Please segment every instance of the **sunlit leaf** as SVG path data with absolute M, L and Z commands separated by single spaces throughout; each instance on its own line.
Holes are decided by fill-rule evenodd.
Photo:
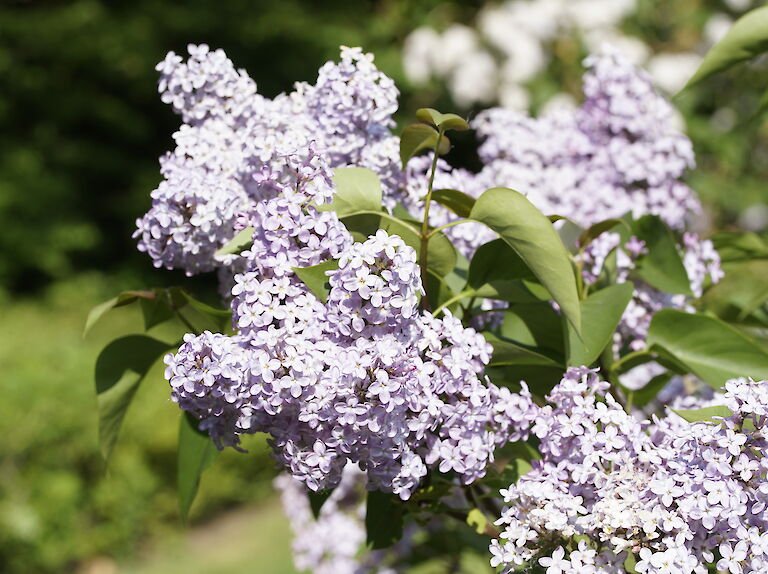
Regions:
M 569 254 L 551 223 L 524 195 L 510 189 L 494 188 L 484 192 L 477 200 L 469 217 L 484 224 L 494 230 L 513 249 L 555 300 L 568 320 L 577 332 L 581 333 L 581 324 L 579 300 L 576 279 Z

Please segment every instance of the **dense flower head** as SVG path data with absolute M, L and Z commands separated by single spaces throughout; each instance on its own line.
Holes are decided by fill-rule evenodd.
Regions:
M 305 91 L 307 113 L 314 118 L 329 144 L 327 151 L 334 163 L 357 164 L 364 148 L 371 143 L 390 136 L 389 129 L 395 125 L 392 116 L 397 109 L 398 91 L 392 79 L 380 72 L 373 63 L 373 55 L 364 53 L 360 48 L 342 47 L 340 63 L 328 62 L 319 69 L 317 83 Z
M 272 205 L 270 209 L 284 213 L 300 204 L 310 219 L 329 219 L 329 215 L 316 215 L 306 204 L 283 192 L 287 188 L 303 188 L 297 192 L 311 198 L 313 205 L 321 205 L 332 196 L 331 168 L 360 164 L 380 173 L 387 189 L 396 189 L 400 180 L 398 139 L 390 134 L 398 93 L 393 82 L 375 67 L 372 56 L 356 48 L 341 47 L 341 63 L 329 62 L 321 68 L 315 85 L 297 84 L 295 91 L 269 99 L 258 94 L 253 80 L 242 70 L 237 70 L 222 50 L 210 50 L 205 44 L 188 46 L 189 58 L 185 60 L 172 52 L 156 67 L 161 74 L 159 86 L 162 101 L 171 104 L 184 122 L 174 136 L 176 148 L 161 158 L 161 172 L 165 179 L 153 196 L 152 210 L 138 221 L 139 248 L 151 256 L 155 265 L 182 269 L 191 274 L 233 265 L 233 258 L 215 259 L 212 254 L 235 232 L 237 213 L 266 208 L 260 204 L 281 194 L 285 201 L 280 205 Z M 168 236 L 175 236 L 168 250 L 164 247 Z M 180 221 L 189 212 L 202 215 Z
M 163 102 L 171 104 L 176 112 L 181 115 L 185 123 L 194 125 L 213 117 L 237 118 L 246 113 L 251 100 L 256 94 L 256 84 L 244 70 L 237 70 L 221 48 L 211 51 L 206 44 L 196 45 L 190 44 L 188 48 L 189 58 L 186 62 L 174 52 L 169 52 L 164 60 L 155 67 L 161 74 L 159 82 L 159 91 Z
M 554 406 L 542 406 L 531 431 L 539 438 L 542 461 L 533 461 L 533 469 L 501 493 L 507 505 L 497 523 L 503 530 L 491 546 L 492 566 L 505 565 L 505 573 L 526 562 L 536 562 L 557 572 L 622 572 L 630 553 L 639 573 L 706 573 L 708 563 L 729 572 L 763 572 L 767 567 L 768 522 L 764 426 L 768 394 L 768 381 L 733 380 L 725 384 L 725 400 L 733 415 L 710 422 L 687 423 L 675 414 L 643 422 L 627 414 L 607 391 L 610 384 L 600 380 L 596 372 L 583 368 L 571 368 L 547 398 Z
M 366 472 L 370 488 L 385 490 L 408 499 L 430 467 L 442 472 L 453 471 L 464 484 L 482 478 L 497 446 L 527 437 L 534 405 L 525 385 L 517 395 L 483 380 L 482 373 L 492 350 L 483 337 L 449 314 L 439 319 L 416 310 L 421 285 L 415 250 L 382 230 L 362 243 L 348 246 L 340 253 L 338 270 L 329 272 L 330 293 L 325 305 L 309 292 L 293 273 L 290 254 L 293 225 L 272 225 L 274 256 L 287 260 L 280 264 L 260 256 L 251 270 L 236 276 L 232 296 L 233 319 L 237 334 L 231 337 L 207 334 L 188 338 L 178 354 L 167 357 L 176 402 L 199 418 L 219 446 L 237 445 L 241 434 L 255 432 L 270 433 L 275 455 L 293 476 L 315 491 L 338 485 L 346 464 L 355 462 Z M 217 373 L 219 361 L 227 364 L 226 377 Z M 274 223 L 274 218 L 266 217 L 255 225 Z M 230 364 L 226 349 L 232 349 L 236 356 Z M 201 375 L 199 364 L 215 375 Z
M 380 230 L 365 243 L 352 245 L 340 258 L 338 270 L 330 273 L 330 286 L 329 301 L 338 309 L 331 318 L 331 324 L 344 336 L 375 338 L 379 334 L 389 332 L 393 329 L 407 329 L 417 313 L 418 297 L 422 289 L 415 251 L 407 246 L 398 236 L 389 236 L 384 230 Z
M 525 193 L 529 199 L 547 214 L 564 214 L 583 227 L 630 212 L 636 217 L 648 213 L 660 215 L 671 227 L 682 228 L 690 214 L 700 209 L 694 193 L 679 180 L 694 162 L 691 142 L 672 128 L 672 108 L 653 88 L 648 77 L 616 52 L 606 49 L 601 54 L 586 59 L 587 72 L 584 77 L 585 101 L 581 108 L 534 119 L 515 111 L 496 108 L 479 114 L 473 125 L 483 141 L 479 151 L 484 164 L 484 178 Z
M 246 207 L 248 198 L 235 181 L 225 178 L 212 177 L 201 169 L 171 170 L 169 175 L 152 193 L 152 208 L 135 222 L 137 227 L 133 235 L 138 241 L 138 249 L 148 254 L 156 267 L 184 269 L 188 275 L 215 269 L 214 252 L 233 236 L 232 223 L 238 212 Z

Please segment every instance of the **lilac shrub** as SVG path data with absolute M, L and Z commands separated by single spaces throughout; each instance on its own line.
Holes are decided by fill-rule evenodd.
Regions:
M 109 304 L 115 307 L 141 298 L 148 328 L 154 325 L 153 304 L 182 321 L 186 334 L 164 359 L 172 399 L 217 447 L 241 450 L 242 436 L 264 432 L 283 475 L 276 481 L 295 532 L 296 566 L 316 572 L 394 573 L 393 558 L 385 552 L 358 553 L 365 541 L 378 548 L 393 541 L 362 521 L 380 503 L 395 509 L 387 521 L 408 520 L 405 531 L 430 537 L 429 520 L 459 520 L 492 539 L 490 564 L 506 572 L 539 567 L 549 574 L 633 572 L 705 574 L 710 566 L 733 573 L 767 571 L 765 430 L 768 382 L 734 378 L 768 369 L 768 355 L 755 341 L 700 310 L 704 293 L 724 276 L 716 245 L 689 231 L 700 204 L 683 179 L 694 163 L 691 142 L 674 128 L 674 109 L 654 89 L 648 76 L 611 49 L 587 59 L 582 106 L 535 119 L 504 108 L 482 111 L 471 124 L 480 140 L 478 173 L 454 167 L 439 156 L 446 130 L 470 128 L 460 117 L 423 108 L 407 137 L 393 134 L 398 89 L 359 48 L 342 48 L 340 61 L 323 64 L 314 84 L 298 83 L 290 93 L 265 99 L 245 71 L 237 69 L 222 51 L 191 45 L 186 61 L 172 52 L 159 64 L 161 97 L 182 119 L 173 150 L 160 158 L 161 181 L 133 236 L 155 265 L 192 274 L 217 270 L 229 312 L 208 308 L 178 289 L 129 292 Z M 727 356 L 688 333 L 658 326 L 655 317 L 680 320 L 692 316 L 708 338 L 721 340 Z M 182 312 L 190 307 L 203 315 L 231 319 L 230 328 L 198 328 Z M 690 393 L 693 374 L 725 393 Z M 573 225 L 581 238 L 567 248 L 556 229 Z M 459 550 L 488 544 L 462 538 Z M 689 424 L 686 410 L 707 409 Z M 570 221 L 552 223 L 553 214 Z

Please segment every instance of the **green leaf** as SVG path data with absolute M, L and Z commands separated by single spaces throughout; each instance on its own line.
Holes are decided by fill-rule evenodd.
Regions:
M 688 88 L 715 74 L 727 69 L 738 63 L 752 58 L 768 50 L 768 7 L 761 7 L 747 13 L 736 21 L 725 36 L 709 50 L 700 66 L 684 89 Z
M 688 371 L 696 375 L 715 388 L 719 388 L 730 378 L 749 376 L 759 380 L 768 378 L 768 354 L 756 343 L 732 327 L 713 317 L 699 314 L 691 314 L 672 309 L 665 309 L 656 313 L 652 319 L 647 338 L 647 345 L 652 351 L 665 352 L 687 367 Z
M 468 278 L 468 286 L 475 292 L 476 296 L 504 300 L 517 300 L 520 295 L 521 284 L 520 280 L 534 278 L 534 274 L 518 253 L 503 239 L 496 239 L 479 247 L 473 256 L 470 264 Z
M 381 185 L 378 177 L 373 171 L 358 167 L 345 167 L 343 168 L 335 168 L 333 178 L 336 189 L 332 203 L 317 205 L 317 211 L 335 211 L 339 218 L 360 212 L 371 211 L 375 213 L 380 212 L 382 203 L 382 194 Z
M 626 225 L 626 223 L 620 219 L 608 219 L 596 223 L 583 231 L 578 238 L 578 244 L 581 248 L 586 246 L 603 233 L 609 231 L 618 225 Z
M 691 295 L 690 282 L 672 232 L 659 216 L 653 215 L 645 215 L 634 222 L 632 226 L 633 233 L 645 243 L 648 253 L 640 257 L 637 262 L 638 268 L 633 272 L 650 285 L 668 293 Z
M 432 192 L 431 199 L 447 208 L 460 217 L 465 218 L 469 217 L 471 210 L 475 203 L 475 199 L 467 194 L 458 190 L 450 189 L 437 189 Z
M 448 302 L 456 295 L 443 278 L 439 277 L 431 271 L 427 272 L 427 284 L 425 288 L 429 301 L 431 309 L 437 309 L 442 307 L 444 303 Z M 460 302 L 456 301 L 447 307 L 452 312 Z
M 756 311 L 768 302 L 768 259 L 749 259 L 740 261 L 724 263 L 722 268 L 726 276 L 706 291 L 701 300 L 704 308 L 713 312 L 725 321 L 743 323 L 752 320 Z
M 170 299 L 167 290 L 163 289 L 155 289 L 156 298 L 141 298 L 139 301 L 144 321 L 144 327 L 146 331 L 157 325 L 161 324 L 174 318 L 174 311 L 170 303 Z
M 659 392 L 667 385 L 674 375 L 673 373 L 662 373 L 652 378 L 647 385 L 633 392 L 633 404 L 637 407 L 643 407 L 655 399 Z
M 206 330 L 221 333 L 232 333 L 232 314 L 231 309 L 221 309 L 213 307 L 196 299 L 181 288 L 170 288 L 169 297 L 177 313 L 193 327 L 196 333 L 200 333 Z
M 541 349 L 529 348 L 520 344 L 500 339 L 489 333 L 483 333 L 486 339 L 493 346 L 493 354 L 488 366 L 531 365 L 556 366 L 561 366 L 557 360 L 544 354 Z
M 504 313 L 504 319 L 499 330 L 502 339 L 507 340 L 530 347 L 536 347 L 545 349 L 559 357 L 558 363 L 565 364 L 564 356 L 565 352 L 562 324 L 562 318 L 555 310 L 548 301 L 510 305 Z
M 750 232 L 744 233 L 720 232 L 713 235 L 711 238 L 712 243 L 719 254 L 722 262 L 741 261 L 746 259 L 763 258 L 768 258 L 768 243 L 757 234 Z
M 144 335 L 130 335 L 113 340 L 103 349 L 97 359 L 95 367 L 95 381 L 99 422 L 99 435 L 100 449 L 104 460 L 108 459 L 115 444 L 125 414 L 141 381 L 158 358 L 175 346 Z
M 121 293 L 115 297 L 92 308 L 88 315 L 84 329 L 83 336 L 85 337 L 94 325 L 109 311 L 116 308 L 128 305 L 140 299 L 156 299 L 156 293 L 151 290 L 129 290 Z
M 732 416 L 733 412 L 726 406 L 714 406 L 693 410 L 679 410 L 669 409 L 687 421 L 693 423 L 693 422 L 708 421 L 717 422 L 713 417 L 721 417 L 726 418 Z
M 456 114 L 450 113 L 444 114 L 432 108 L 419 108 L 416 113 L 417 119 L 423 123 L 427 124 L 431 124 L 446 131 L 449 130 L 464 131 L 469 129 L 469 124 L 462 118 Z
M 549 220 L 523 195 L 510 189 L 494 188 L 486 191 L 478 198 L 469 218 L 483 223 L 498 233 L 503 240 L 516 252 L 555 300 L 568 320 L 574 327 L 577 333 L 581 333 L 581 322 L 579 300 L 576 279 L 569 254 Z
M 294 267 L 293 270 L 300 279 L 321 302 L 326 303 L 330 288 L 328 284 L 329 278 L 326 272 L 339 269 L 339 264 L 337 260 L 330 260 L 314 266 L 304 268 Z
M 438 132 L 433 128 L 427 125 L 421 124 L 410 124 L 402 131 L 400 139 L 400 156 L 403 168 L 404 170 L 409 160 L 423 150 L 434 150 L 438 142 Z M 438 155 L 443 155 L 450 151 L 450 141 L 444 134 L 440 139 L 440 147 L 438 151 Z
M 390 547 L 402 537 L 403 529 L 403 518 L 402 503 L 395 495 L 378 491 L 369 491 L 367 497 L 366 515 L 365 520 L 367 536 L 367 543 L 374 549 L 380 549 Z
M 197 493 L 201 476 L 204 470 L 210 466 L 218 455 L 218 451 L 208 435 L 198 429 L 199 421 L 188 413 L 183 413 L 180 419 L 180 424 L 177 453 L 177 486 L 179 510 L 183 521 L 186 522 L 191 507 Z
M 633 294 L 634 288 L 631 282 L 621 284 L 613 285 L 593 293 L 585 300 L 581 301 L 581 311 L 583 335 L 579 338 L 570 324 L 567 325 L 568 357 L 568 366 L 590 366 L 600 355 L 605 347 L 611 342 L 613 334 Z
M 335 489 L 333 488 L 315 492 L 308 489 L 307 494 L 312 512 L 315 519 L 318 519 L 323 505 L 333 493 Z
M 467 524 L 472 528 L 479 534 L 484 534 L 488 525 L 488 520 L 481 510 L 477 508 L 472 508 L 469 512 L 466 519 Z
M 253 234 L 255 230 L 251 227 L 248 227 L 241 230 L 230 240 L 215 252 L 214 256 L 220 256 L 232 254 L 239 254 L 252 246 L 253 242 Z

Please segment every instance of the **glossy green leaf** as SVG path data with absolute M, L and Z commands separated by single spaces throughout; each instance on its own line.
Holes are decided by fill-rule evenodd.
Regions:
M 613 219 L 609 219 L 598 222 L 583 231 L 578 238 L 578 244 L 581 248 L 586 246 L 603 233 L 611 230 L 619 225 L 626 225 L 624 221 L 615 218 Z
M 714 417 L 721 417 L 726 418 L 733 415 L 732 411 L 727 406 L 714 406 L 691 410 L 681 410 L 669 409 L 687 421 L 693 423 L 693 422 L 708 421 L 717 422 L 718 419 L 714 419 Z
M 107 460 L 115 444 L 123 419 L 139 385 L 153 364 L 164 354 L 176 346 L 155 339 L 144 335 L 130 335 L 113 340 L 102 350 L 97 359 L 95 367 L 95 380 L 99 425 L 99 440 L 102 456 Z
M 456 114 L 450 113 L 444 114 L 432 108 L 421 108 L 416 111 L 416 116 L 418 120 L 426 124 L 430 124 L 447 131 L 448 130 L 464 131 L 469 129 L 469 124 L 462 118 Z
M 333 493 L 334 488 L 324 490 L 315 492 L 308 489 L 307 494 L 312 512 L 315 519 L 318 519 L 321 510 L 324 504 Z
M 409 124 L 402 132 L 400 138 L 400 156 L 403 170 L 410 159 L 422 151 L 427 150 L 434 150 L 438 142 L 438 132 L 430 126 L 423 124 Z M 438 151 L 438 155 L 443 155 L 450 151 L 450 141 L 444 134 L 440 139 L 440 147 Z
M 330 260 L 314 266 L 304 268 L 294 267 L 293 270 L 299 278 L 321 302 L 326 303 L 330 288 L 328 283 L 329 278 L 326 272 L 336 270 L 340 267 L 337 260 Z
M 634 289 L 632 283 L 626 283 L 613 285 L 593 293 L 586 299 L 581 302 L 581 311 L 583 334 L 581 338 L 577 336 L 570 324 L 567 325 L 568 357 L 568 366 L 590 366 L 600 355 L 605 347 L 611 342 L 613 334 L 633 294 Z
M 332 203 L 325 203 L 317 206 L 318 211 L 335 211 L 338 217 L 342 218 L 355 213 L 368 211 L 376 213 L 381 211 L 382 201 L 382 193 L 381 186 L 378 176 L 371 170 L 358 167 L 345 167 L 343 168 L 335 168 L 333 178 L 336 189 Z
M 84 329 L 83 336 L 86 336 L 93 326 L 109 311 L 113 309 L 131 304 L 140 299 L 156 299 L 156 293 L 151 290 L 129 290 L 121 293 L 115 297 L 92 308 L 88 315 Z
M 450 189 L 437 189 L 432 192 L 431 199 L 447 208 L 460 217 L 465 218 L 469 217 L 471 210 L 475 203 L 475 199 L 467 194 L 458 190 Z
M 524 345 L 510 341 L 500 339 L 489 333 L 483 333 L 486 339 L 493 346 L 493 353 L 489 365 L 490 366 L 529 365 L 554 366 L 561 366 L 559 362 L 554 358 L 549 356 L 541 349 L 529 348 Z
M 169 298 L 175 310 L 186 323 L 190 324 L 196 333 L 200 333 L 206 330 L 219 333 L 232 333 L 232 313 L 230 309 L 222 309 L 213 307 L 197 299 L 182 289 L 172 287 L 169 291 Z
M 403 531 L 403 513 L 402 504 L 398 497 L 392 494 L 379 491 L 369 491 L 367 495 L 366 515 L 365 520 L 367 536 L 367 543 L 374 549 L 388 548 L 401 539 Z
M 761 7 L 748 12 L 736 21 L 724 37 L 709 50 L 699 68 L 688 82 L 686 88 L 690 87 L 715 74 L 725 70 L 740 62 L 753 58 L 768 51 L 768 7 Z
M 254 228 L 248 227 L 241 230 L 230 240 L 215 252 L 215 256 L 220 256 L 232 254 L 239 254 L 252 246 L 253 242 L 253 238 Z
M 668 293 L 691 295 L 690 282 L 680 254 L 678 250 L 674 236 L 668 226 L 657 215 L 645 215 L 632 223 L 632 232 L 640 239 L 644 241 L 648 253 L 639 258 L 634 273 L 653 287 Z
M 648 332 L 647 345 L 653 351 L 667 353 L 673 358 L 686 366 L 688 370 L 714 387 L 719 388 L 730 378 L 749 376 L 759 380 L 768 378 L 768 354 L 756 343 L 737 330 L 716 318 L 699 314 L 691 314 L 671 309 L 664 309 L 654 315 Z
M 569 322 L 574 326 L 576 332 L 581 333 L 581 322 L 579 300 L 576 279 L 569 254 L 549 220 L 523 195 L 510 189 L 502 188 L 494 188 L 486 191 L 478 198 L 469 218 L 483 223 L 496 232 L 519 256 L 556 301 Z
M 533 303 L 511 304 L 504 313 L 504 318 L 499 330 L 502 339 L 507 340 L 530 347 L 545 349 L 553 356 L 559 357 L 558 362 L 565 364 L 564 356 L 565 352 L 562 324 L 562 318 L 547 300 Z
M 210 466 L 216 458 L 219 452 L 207 434 L 198 429 L 198 421 L 188 413 L 184 413 L 180 418 L 180 425 L 177 452 L 177 489 L 179 509 L 183 522 L 187 519 L 189 512 L 198 490 L 200 479 L 204 470 Z
M 534 279 L 534 274 L 518 253 L 505 241 L 505 240 L 500 238 L 480 246 L 474 254 L 470 263 L 468 278 L 468 287 L 474 291 L 476 296 L 502 300 L 515 300 L 519 295 L 521 286 L 520 279 Z

